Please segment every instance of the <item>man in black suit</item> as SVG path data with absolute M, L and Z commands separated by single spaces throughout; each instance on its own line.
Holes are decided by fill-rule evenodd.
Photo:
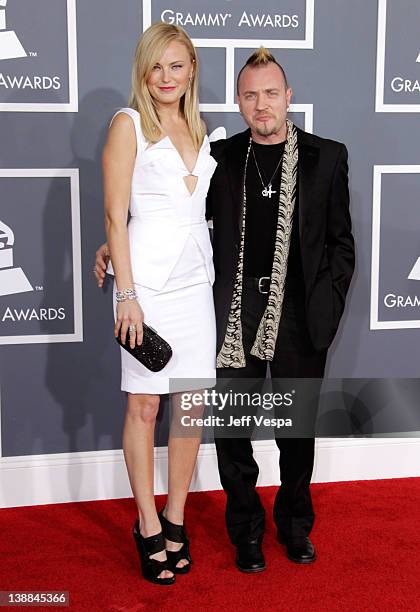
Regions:
M 211 153 L 218 162 L 208 194 L 208 218 L 213 220 L 213 246 L 216 277 L 214 286 L 217 332 L 217 369 L 219 379 L 232 378 L 254 379 L 265 378 L 268 363 L 273 380 L 288 378 L 323 379 L 327 351 L 337 331 L 354 267 L 354 247 L 349 210 L 347 151 L 343 144 L 314 136 L 297 128 L 286 118 L 292 92 L 283 69 L 267 49 L 261 48 L 252 55 L 237 77 L 237 97 L 240 111 L 249 128 L 244 132 L 212 144 Z M 265 512 L 255 488 L 259 468 L 254 459 L 250 437 L 225 438 L 215 437 L 221 483 L 227 495 L 226 520 L 229 537 L 237 550 L 236 565 L 243 572 L 257 572 L 266 568 L 262 547 Z M 314 437 L 301 437 L 275 437 L 280 453 L 281 486 L 276 496 L 273 513 L 280 541 L 285 544 L 288 558 L 298 563 L 309 563 L 315 560 L 315 550 L 308 537 L 315 519 L 309 487 L 314 464 Z M 97 251 L 96 274 L 99 284 L 103 282 L 106 250 L 104 246 Z M 308 420 L 315 419 L 316 409 L 312 405 Z
M 216 276 L 214 287 L 217 328 L 217 355 L 218 377 L 265 378 L 268 361 L 272 379 L 293 378 L 322 379 L 328 350 L 337 330 L 354 267 L 354 247 L 349 210 L 347 151 L 343 144 L 314 136 L 297 128 L 286 118 L 292 94 L 283 69 L 268 50 L 261 48 L 251 56 L 239 74 L 237 84 L 237 101 L 248 130 L 212 144 L 212 154 L 218 162 L 208 194 L 208 217 L 213 220 L 213 245 Z M 215 437 L 221 481 L 227 495 L 226 520 L 230 539 L 237 548 L 236 564 L 243 572 L 260 571 L 266 567 L 261 547 L 264 528 L 265 512 L 255 488 L 258 472 L 249 438 Z M 314 437 L 276 437 L 280 452 L 281 486 L 275 499 L 274 514 L 279 540 L 285 544 L 289 559 L 299 563 L 315 561 L 315 550 L 308 537 L 314 521 L 314 516 L 309 487 L 314 461 Z

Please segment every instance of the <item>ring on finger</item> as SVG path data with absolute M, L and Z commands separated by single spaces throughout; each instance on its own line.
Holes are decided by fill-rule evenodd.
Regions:
M 135 332 L 136 330 L 136 326 L 135 324 L 131 324 L 128 329 L 129 329 L 130 332 Z

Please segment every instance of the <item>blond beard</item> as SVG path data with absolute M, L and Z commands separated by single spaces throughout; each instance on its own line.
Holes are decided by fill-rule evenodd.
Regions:
M 284 124 L 279 126 L 275 125 L 271 130 L 265 127 L 264 128 L 256 127 L 255 128 L 255 133 L 263 137 L 268 137 L 274 135 L 279 135 L 283 129 L 285 130 L 285 134 L 287 134 L 287 131 L 286 124 Z

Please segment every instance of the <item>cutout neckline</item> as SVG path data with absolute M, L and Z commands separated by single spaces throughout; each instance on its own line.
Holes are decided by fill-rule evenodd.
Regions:
M 187 167 L 184 160 L 179 151 L 172 141 L 168 134 L 160 140 L 146 148 L 149 149 L 167 140 L 176 153 L 184 168 L 187 171 L 188 175 L 196 176 L 195 172 L 201 153 L 207 137 L 207 134 L 204 138 L 201 146 L 199 150 L 193 167 L 191 171 Z
M 186 176 L 183 176 L 183 181 L 186 188 L 189 193 L 190 196 L 193 196 L 196 190 L 198 183 L 199 178 L 198 176 L 191 173 Z M 190 189 L 187 183 L 186 179 L 190 178 L 188 177 L 192 177 L 196 179 L 195 182 L 193 191 L 190 191 Z

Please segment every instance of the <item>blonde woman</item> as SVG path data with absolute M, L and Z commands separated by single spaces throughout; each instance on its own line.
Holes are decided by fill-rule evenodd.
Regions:
M 139 510 L 133 532 L 145 578 L 159 584 L 173 584 L 176 574 L 188 573 L 191 563 L 188 539 L 183 525 L 185 504 L 200 442 L 199 437 L 184 438 L 170 435 L 168 443 L 168 494 L 165 508 L 157 514 L 153 489 L 153 447 L 155 422 L 161 394 L 170 392 L 169 379 L 215 379 L 215 324 L 212 288 L 214 277 L 211 246 L 205 218 L 205 198 L 216 163 L 210 155 L 210 144 L 198 111 L 198 59 L 191 41 L 182 28 L 157 22 L 144 33 L 137 46 L 132 74 L 132 90 L 128 107 L 118 111 L 112 120 L 103 156 L 106 233 L 114 277 L 115 336 L 120 333 L 123 343 L 128 335 L 131 346 L 142 343 L 142 320 L 153 327 L 172 346 L 173 356 L 162 371 L 155 373 L 148 370 L 122 348 L 122 389 L 129 394 L 123 434 L 123 449 L 131 486 Z M 127 227 L 128 210 L 131 216 Z

